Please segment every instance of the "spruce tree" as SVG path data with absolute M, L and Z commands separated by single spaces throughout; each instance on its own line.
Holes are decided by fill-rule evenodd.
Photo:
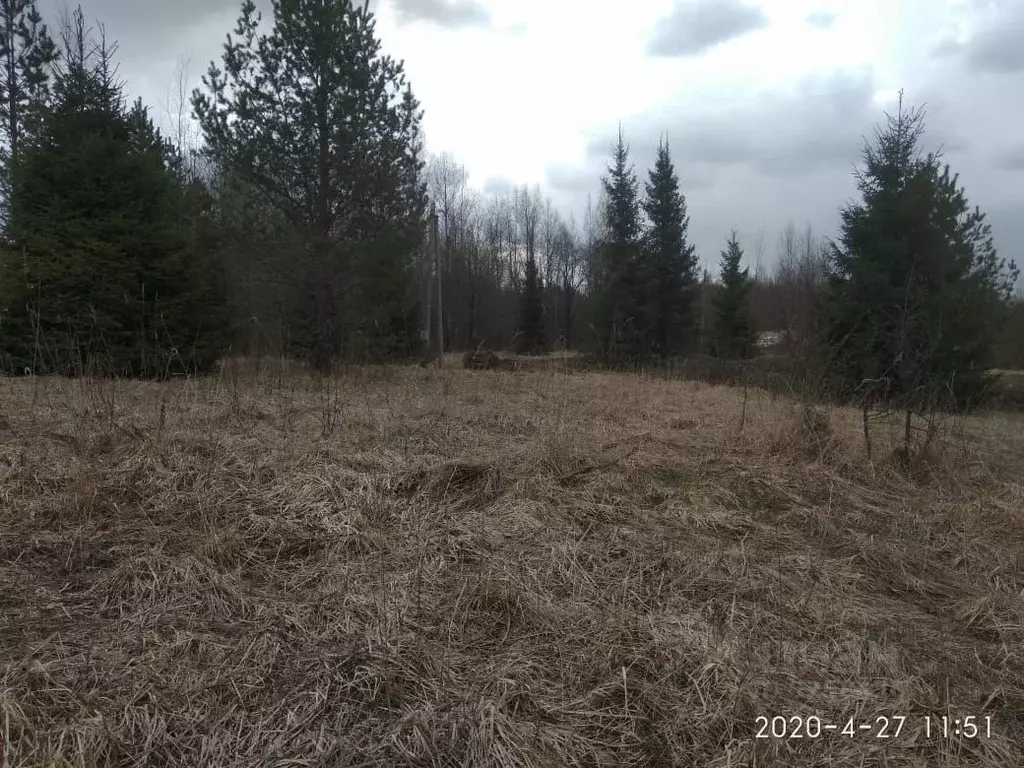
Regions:
M 91 40 L 80 8 L 64 33 L 63 61 L 55 78 L 53 107 L 42 116 L 37 136 L 19 152 L 12 165 L 8 234 L 16 255 L 0 265 L 1 306 L 7 308 L 0 326 L 0 365 L 9 372 L 99 373 L 149 377 L 212 367 L 220 351 L 217 287 L 190 240 L 182 189 L 172 169 L 170 150 L 139 101 L 128 108 L 113 73 L 112 46 Z
M 266 36 L 256 33 L 260 18 L 252 0 L 244 0 L 235 34 L 227 39 L 221 69 L 212 63 L 204 79 L 205 91 L 193 93 L 193 108 L 215 162 L 245 180 L 300 235 L 306 246 L 283 266 L 293 290 L 290 302 L 291 336 L 314 366 L 325 371 L 343 353 L 364 354 L 410 347 L 418 332 L 418 322 L 412 313 L 414 258 L 424 235 L 425 187 L 421 179 L 421 110 L 406 82 L 402 64 L 381 53 L 373 16 L 363 2 L 357 6 L 350 0 L 274 0 L 272 27 Z
M 525 265 L 523 285 L 519 298 L 519 329 L 517 337 L 516 351 L 521 354 L 543 354 L 546 350 L 546 341 L 544 323 L 544 310 L 543 287 L 535 255 L 529 252 Z
M 649 317 L 649 276 L 644 269 L 641 245 L 641 215 L 636 174 L 629 160 L 629 152 L 620 129 L 608 175 L 601 180 L 607 200 L 603 210 L 605 232 L 599 256 L 597 300 L 595 310 L 595 320 L 606 362 L 640 361 L 650 350 Z
M 984 394 L 1005 308 L 1017 274 L 1015 265 L 997 256 L 983 212 L 970 208 L 962 186 L 936 153 L 922 154 L 919 144 L 925 127 L 921 109 L 904 109 L 901 98 L 899 109 L 876 130 L 875 142 L 866 146 L 856 178 L 862 200 L 843 209 L 840 241 L 833 250 L 832 279 L 826 293 L 826 333 L 840 390 L 848 395 L 863 394 L 905 407 L 908 416 L 938 408 L 964 406 Z
M 670 357 L 693 349 L 696 344 L 697 261 L 694 247 L 686 242 L 689 223 L 684 195 L 680 191 L 667 140 L 659 142 L 655 165 L 650 171 L 643 208 L 650 223 L 644 237 L 644 251 L 648 270 L 652 277 L 651 293 L 652 305 L 652 339 L 654 350 L 661 357 Z
M 0 0 L 0 143 L 0 159 L 4 172 L 0 189 L 6 199 L 9 194 L 9 167 L 12 159 L 16 157 L 23 142 L 40 118 L 49 98 L 51 71 L 58 57 L 58 49 L 39 13 L 35 0 Z
M 713 298 L 715 351 L 719 356 L 734 359 L 750 357 L 753 347 L 753 332 L 750 308 L 750 302 L 753 282 L 749 275 L 749 269 L 740 267 L 744 253 L 738 240 L 737 233 L 732 231 L 725 250 L 721 252 L 720 269 L 721 286 Z

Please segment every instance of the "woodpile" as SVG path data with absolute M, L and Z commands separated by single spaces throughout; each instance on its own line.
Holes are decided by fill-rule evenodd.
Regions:
M 514 370 L 516 366 L 514 360 L 503 358 L 492 352 L 481 350 L 471 350 L 466 352 L 463 358 L 463 368 L 473 370 Z

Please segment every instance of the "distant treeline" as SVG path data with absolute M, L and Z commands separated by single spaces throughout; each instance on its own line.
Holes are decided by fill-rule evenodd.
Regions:
M 689 217 L 669 145 L 661 143 L 654 166 L 638 179 L 622 133 L 582 223 L 563 218 L 536 187 L 487 197 L 468 188 L 466 171 L 451 155 L 424 157 L 421 110 L 400 64 L 382 53 L 372 14 L 360 3 L 304 0 L 276 5 L 268 37 L 257 34 L 259 14 L 247 0 L 222 52 L 189 100 L 184 92 L 175 136 L 158 131 L 141 100 L 129 104 L 116 74 L 115 44 L 86 26 L 81 9 L 69 16 L 54 39 L 32 0 L 14 0 L 0 17 L 0 126 L 4 237 L 0 267 L 0 367 L 9 374 L 32 372 L 158 377 L 207 371 L 225 354 L 288 354 L 324 372 L 343 362 L 419 359 L 431 353 L 487 347 L 529 353 L 575 347 L 605 366 L 663 366 L 695 353 L 739 361 L 756 355 L 759 332 L 779 331 L 779 352 L 798 364 L 804 378 L 840 397 L 896 402 L 919 412 L 980 402 L 992 368 L 1024 368 L 1024 304 L 1011 296 L 1017 267 L 996 254 L 988 227 L 940 156 L 922 151 L 923 114 L 903 106 L 885 118 L 864 151 L 855 181 L 860 199 L 844 208 L 835 242 L 787 227 L 772 270 L 752 269 L 737 233 L 725 233 L 716 276 L 703 273 L 688 237 Z M 189 110 L 201 131 L 189 134 Z

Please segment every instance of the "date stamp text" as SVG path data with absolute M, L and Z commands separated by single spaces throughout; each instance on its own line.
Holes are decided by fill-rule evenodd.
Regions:
M 934 738 L 981 739 L 992 738 L 992 717 L 969 715 L 954 717 L 946 715 L 935 717 L 927 715 L 915 718 L 898 715 L 861 719 L 851 717 L 844 721 L 831 721 L 815 715 L 805 716 L 780 716 L 758 716 L 755 722 L 755 739 L 817 739 L 834 734 L 843 737 L 853 738 L 858 736 L 877 739 L 896 739 L 907 730 L 909 721 L 912 730 L 918 730 L 928 739 Z

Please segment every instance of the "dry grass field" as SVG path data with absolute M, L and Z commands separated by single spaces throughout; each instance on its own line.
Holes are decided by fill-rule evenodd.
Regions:
M 765 393 L 636 375 L 549 370 L 475 372 L 458 369 L 363 368 L 323 381 L 274 365 L 259 371 L 235 363 L 213 378 L 164 384 L 54 379 L 0 380 L 0 765 L 25 766 L 1024 766 L 1024 414 L 978 416 L 953 424 L 926 460 L 908 471 L 889 459 L 894 439 L 878 426 L 869 462 L 857 412 L 835 409 L 808 421 L 798 405 Z M 758 738 L 760 717 L 803 718 L 802 738 Z M 952 718 L 974 717 L 978 738 L 955 732 Z M 839 727 L 811 738 L 815 716 Z M 869 728 L 842 734 L 850 719 Z

